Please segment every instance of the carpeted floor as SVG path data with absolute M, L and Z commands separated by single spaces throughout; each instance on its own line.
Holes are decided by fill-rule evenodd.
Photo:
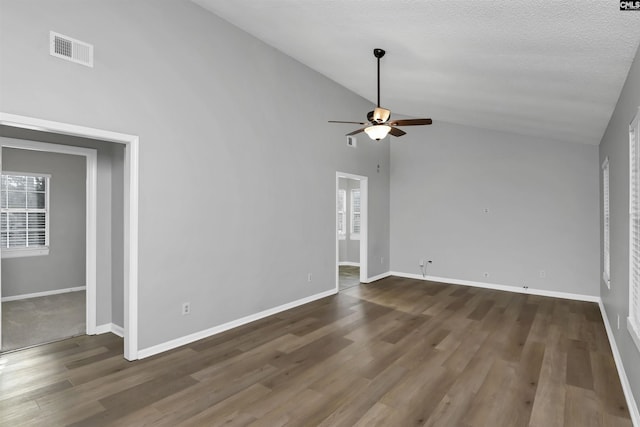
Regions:
M 2 352 L 18 349 L 84 334 L 86 330 L 85 322 L 86 318 L 86 301 L 85 290 L 67 293 L 7 302 L 2 302 Z
M 360 284 L 360 271 L 359 267 L 355 266 L 339 266 L 339 290 L 347 289 Z

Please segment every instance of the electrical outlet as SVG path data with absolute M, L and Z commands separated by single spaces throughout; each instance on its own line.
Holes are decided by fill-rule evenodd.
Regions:
M 312 282 L 312 273 L 308 273 L 307 281 L 310 282 Z
M 539 273 L 539 277 L 542 278 L 546 278 L 546 270 L 540 270 Z
M 425 261 L 424 263 L 424 259 L 420 259 L 419 262 L 419 267 L 424 267 Z
M 487 278 L 489 277 L 489 272 L 484 272 L 483 275 L 486 279 Z
M 191 312 L 190 303 L 188 302 L 182 304 L 182 315 L 189 315 Z
M 483 211 L 485 214 L 491 213 L 490 212 L 489 208 L 484 208 Z

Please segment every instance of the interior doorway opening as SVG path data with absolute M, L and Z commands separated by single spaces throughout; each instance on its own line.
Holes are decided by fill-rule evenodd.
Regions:
M 92 221 L 86 218 L 95 214 L 95 209 L 87 204 L 88 196 L 94 189 L 87 186 L 92 181 L 86 177 L 93 173 L 95 150 L 68 147 L 51 146 L 49 151 L 39 150 L 33 141 L 3 138 L 0 147 L 2 171 L 2 219 L 0 228 L 2 263 L 2 341 L 0 352 L 13 351 L 85 334 L 89 328 L 94 309 L 87 307 L 93 300 L 95 280 L 87 279 L 87 262 L 94 249 L 86 247 L 88 231 L 84 225 Z
M 368 254 L 367 250 L 368 238 L 368 179 L 364 176 L 340 172 L 336 172 L 336 290 L 340 291 L 348 289 L 367 281 L 368 273 L 367 268 Z
M 123 173 L 123 200 L 121 209 L 123 218 L 123 226 L 122 239 L 123 255 L 121 260 L 123 275 L 123 328 L 117 328 L 111 323 L 96 325 L 96 313 L 87 314 L 87 334 L 113 332 L 124 337 L 124 357 L 128 360 L 138 360 L 138 200 L 139 140 L 137 136 L 71 124 L 0 112 L 0 128 L 24 130 L 37 135 L 50 135 L 58 138 L 66 136 L 91 139 L 102 146 L 122 145 L 124 149 Z M 96 276 L 96 253 L 91 254 L 87 253 L 87 310 L 95 309 L 95 304 L 90 302 L 89 285 L 91 278 Z M 87 215 L 87 251 L 95 247 L 96 225 Z M 87 195 L 87 206 L 96 204 L 96 192 L 91 196 Z M 41 141 L 37 136 L 28 140 Z M 95 291 L 92 298 L 96 298 Z M 91 187 L 88 181 L 87 188 Z

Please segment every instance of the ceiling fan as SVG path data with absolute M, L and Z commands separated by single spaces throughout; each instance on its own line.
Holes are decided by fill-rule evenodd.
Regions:
M 385 55 L 386 51 L 382 49 L 376 48 L 372 51 L 377 60 L 377 107 L 372 111 L 367 114 L 367 122 L 335 121 L 329 121 L 329 123 L 344 123 L 364 125 L 366 126 L 345 135 L 349 136 L 354 135 L 364 131 L 371 139 L 379 141 L 384 138 L 389 134 L 399 137 L 407 133 L 397 127 L 400 126 L 430 125 L 433 121 L 429 118 L 399 120 L 389 121 L 391 113 L 390 110 L 380 107 L 380 59 Z

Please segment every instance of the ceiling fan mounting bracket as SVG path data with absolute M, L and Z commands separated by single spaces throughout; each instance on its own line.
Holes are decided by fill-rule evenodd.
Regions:
M 375 48 L 373 51 L 375 57 L 379 59 L 383 57 L 386 53 L 386 51 L 382 49 L 378 48 Z

